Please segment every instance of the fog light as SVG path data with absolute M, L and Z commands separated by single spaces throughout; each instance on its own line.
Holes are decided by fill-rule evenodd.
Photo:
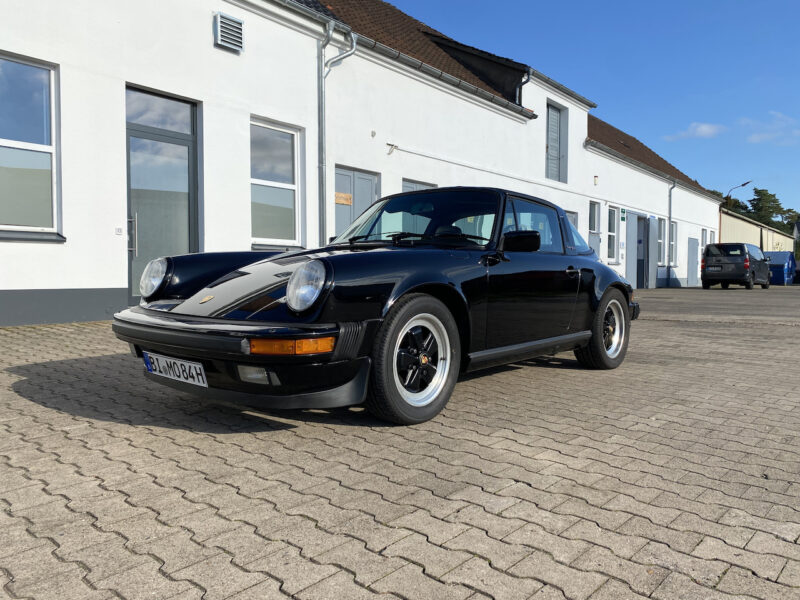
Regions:
M 239 377 L 243 382 L 254 383 L 266 385 L 270 383 L 266 369 L 262 367 L 243 365 L 239 365 L 237 366 Z

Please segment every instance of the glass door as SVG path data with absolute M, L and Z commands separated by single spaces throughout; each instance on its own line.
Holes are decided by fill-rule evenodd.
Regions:
M 131 303 L 139 303 L 139 281 L 146 264 L 154 258 L 198 251 L 195 167 L 195 144 L 194 105 L 184 102 L 129 89 L 127 93 L 129 245 L 129 293 Z

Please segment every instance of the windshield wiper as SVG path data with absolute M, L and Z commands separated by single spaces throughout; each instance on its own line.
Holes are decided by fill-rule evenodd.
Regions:
M 416 237 L 424 238 L 429 237 L 428 235 L 412 232 L 405 232 L 400 231 L 396 232 L 387 232 L 358 235 L 348 238 L 348 241 L 351 245 L 359 241 L 366 241 L 382 243 L 387 243 L 390 241 L 396 244 L 398 241 L 409 238 Z M 374 236 L 386 236 L 386 238 L 378 237 L 370 240 L 370 238 Z

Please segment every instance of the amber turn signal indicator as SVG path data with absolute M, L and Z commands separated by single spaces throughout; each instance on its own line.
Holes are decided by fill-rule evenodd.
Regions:
M 323 337 L 319 338 L 301 339 L 296 340 L 282 339 L 253 339 L 249 340 L 249 344 L 250 354 L 269 355 L 303 355 L 325 353 L 333 351 L 336 339 L 335 337 Z

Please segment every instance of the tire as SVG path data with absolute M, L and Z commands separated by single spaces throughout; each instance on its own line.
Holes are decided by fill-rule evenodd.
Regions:
M 592 337 L 587 345 L 574 350 L 575 357 L 582 366 L 593 369 L 613 369 L 618 367 L 624 360 L 628 348 L 630 325 L 630 317 L 627 300 L 620 290 L 613 288 L 605 293 L 598 306 L 591 327 Z M 613 327 L 611 339 L 606 336 L 608 326 Z M 609 324 L 608 316 L 613 318 Z M 622 331 L 618 331 L 621 322 Z
M 746 280 L 745 279 L 744 285 L 748 290 L 752 290 L 754 286 L 754 275 L 752 272 Z
M 702 284 L 702 288 L 706 290 L 711 288 L 711 284 L 712 283 L 703 281 Z
M 770 285 L 770 281 L 768 280 L 765 282 L 767 283 L 761 284 L 762 289 L 769 289 Z
M 424 294 L 410 294 L 401 298 L 389 312 L 376 337 L 372 353 L 373 365 L 366 408 L 378 418 L 400 424 L 412 424 L 424 422 L 436 416 L 446 405 L 455 386 L 460 371 L 461 349 L 460 338 L 456 321 L 445 305 L 434 297 Z
M 721 284 L 722 289 L 729 289 L 730 284 L 727 282 L 725 282 Z

